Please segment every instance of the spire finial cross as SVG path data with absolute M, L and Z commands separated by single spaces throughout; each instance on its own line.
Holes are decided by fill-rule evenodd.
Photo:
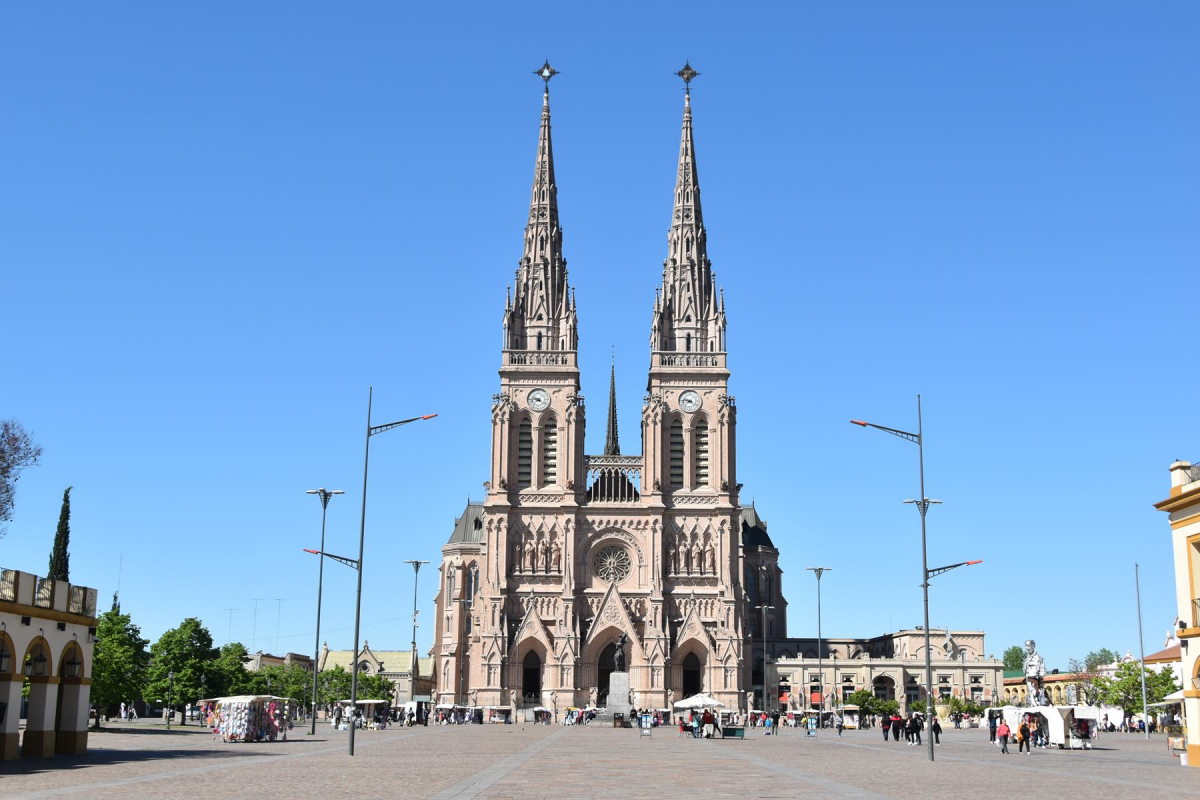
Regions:
M 546 86 L 546 90 L 548 93 L 548 86 L 550 79 L 560 73 L 552 67 L 547 59 L 542 67 L 536 70 L 534 74 L 540 76 L 544 81 Z
M 690 82 L 701 74 L 691 67 L 689 62 L 685 60 L 685 66 L 675 74 L 685 82 L 685 94 L 690 95 Z

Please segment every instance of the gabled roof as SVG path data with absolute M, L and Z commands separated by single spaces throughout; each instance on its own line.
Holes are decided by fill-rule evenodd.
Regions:
M 1181 647 L 1179 643 L 1160 651 L 1145 656 L 1145 663 L 1165 663 L 1181 661 Z
M 483 524 L 484 510 L 482 503 L 475 503 L 468 500 L 464 513 L 455 522 L 455 527 L 448 543 L 452 544 L 461 543 L 481 543 L 484 538 L 484 528 Z
M 744 547 L 766 547 L 774 549 L 775 547 L 767 531 L 767 522 L 759 516 L 753 504 L 741 509 L 742 535 L 742 543 Z

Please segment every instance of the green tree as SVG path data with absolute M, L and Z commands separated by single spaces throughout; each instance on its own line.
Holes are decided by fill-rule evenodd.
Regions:
M 119 604 L 114 594 L 113 607 L 98 618 L 93 659 L 91 697 L 97 708 L 96 724 L 99 728 L 101 712 L 111 714 L 120 703 L 133 701 L 142 696 L 150 655 L 147 650 L 148 640 L 142 637 L 139 626 L 132 623 L 130 615 L 121 613 Z
M 49 562 L 48 577 L 55 580 L 69 581 L 69 554 L 68 550 L 70 535 L 70 494 L 72 487 L 68 487 L 64 492 L 58 525 Z
M 1008 671 L 1022 671 L 1024 667 L 1025 649 L 1019 645 L 1013 645 L 1005 650 L 1003 654 L 1003 661 L 1004 669 Z
M 352 676 L 347 670 L 339 665 L 319 672 L 318 681 L 318 705 L 327 706 L 350 697 Z
M 267 694 L 288 698 L 298 705 L 308 707 L 312 691 L 312 673 L 297 664 L 276 666 L 266 666 L 257 671 L 247 673 L 246 693 Z
M 394 702 L 395 687 L 392 681 L 381 675 L 365 675 L 359 674 L 358 699 L 366 699 L 383 700 Z
M 1106 648 L 1100 648 L 1099 650 L 1088 653 L 1084 660 L 1083 665 L 1086 672 L 1096 672 L 1099 667 L 1110 664 L 1118 660 L 1118 654 L 1115 652 Z
M 1111 678 L 1097 677 L 1093 683 L 1099 691 L 1100 702 L 1121 707 L 1128 716 L 1142 712 L 1141 675 L 1141 665 L 1137 662 L 1128 662 L 1122 664 Z M 1171 670 L 1167 669 L 1160 672 L 1145 667 L 1146 701 L 1149 704 L 1160 702 L 1169 694 L 1180 689 Z
M 899 709 L 899 703 L 895 700 L 882 700 L 876 699 L 874 702 L 874 713 L 892 715 L 898 713 Z
M 222 646 L 217 657 L 206 675 L 209 695 L 213 697 L 220 696 L 233 696 L 250 692 L 249 681 L 251 673 L 244 667 L 249 654 L 241 642 L 231 642 Z
M 877 700 L 870 691 L 860 689 L 852 693 L 847 700 L 847 704 L 859 706 L 861 713 L 866 714 L 876 714 L 875 707 Z
M 43 452 L 41 446 L 36 444 L 28 432 L 14 419 L 0 420 L 0 537 L 7 533 L 7 526 L 2 523 L 10 522 L 14 505 L 16 484 L 24 468 L 37 465 Z
M 208 670 L 213 669 L 218 656 L 218 650 L 213 647 L 211 634 L 196 617 L 184 619 L 179 627 L 167 631 L 151 646 L 151 663 L 148 670 L 147 681 L 143 694 L 147 700 L 164 701 L 170 700 L 172 710 L 189 703 L 193 704 L 207 693 L 206 683 Z

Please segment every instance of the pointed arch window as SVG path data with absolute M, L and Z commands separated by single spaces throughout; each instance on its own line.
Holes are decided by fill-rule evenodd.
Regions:
M 686 335 L 686 351 L 691 353 L 692 347 L 692 337 L 690 333 Z M 687 320 L 690 321 L 690 316 Z
M 532 427 L 529 418 L 523 418 L 519 424 L 518 429 L 517 454 L 517 489 L 529 488 L 531 484 L 532 466 Z
M 537 335 L 537 350 L 543 350 L 543 335 L 540 331 Z M 539 313 L 539 319 L 541 319 L 541 315 Z
M 542 432 L 542 485 L 554 485 L 557 481 L 557 428 L 556 421 L 552 416 L 543 421 Z
M 682 488 L 684 472 L 684 438 L 682 421 L 677 418 L 671 422 L 669 433 L 669 471 L 670 488 L 675 489 Z
M 697 488 L 707 487 L 709 483 L 709 432 L 706 420 L 702 417 L 695 421 L 693 449 L 694 457 L 694 477 L 693 486 Z

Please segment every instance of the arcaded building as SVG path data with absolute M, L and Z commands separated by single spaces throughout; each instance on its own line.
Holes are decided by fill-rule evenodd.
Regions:
M 575 292 L 569 282 L 560 227 L 548 91 L 544 96 L 523 254 L 501 313 L 500 385 L 491 403 L 491 467 L 485 500 L 466 506 L 442 552 L 434 650 L 437 702 L 484 706 L 541 705 L 556 709 L 608 702 L 609 678 L 622 654 L 634 705 L 661 707 L 703 689 L 733 708 L 746 707 L 746 692 L 753 691 L 749 618 L 760 619 L 757 604 L 775 605 L 766 620 L 772 636 L 786 635 L 776 551 L 755 512 L 740 506 L 736 464 L 736 403 L 729 386 L 725 304 L 709 260 L 697 170 L 690 96 L 685 98 L 677 175 L 660 288 L 643 300 L 649 307 L 650 364 L 640 420 L 641 454 L 623 452 L 618 433 L 614 371 L 611 375 L 604 451 L 596 456 L 584 453 L 586 409 L 577 361 L 579 339 Z

